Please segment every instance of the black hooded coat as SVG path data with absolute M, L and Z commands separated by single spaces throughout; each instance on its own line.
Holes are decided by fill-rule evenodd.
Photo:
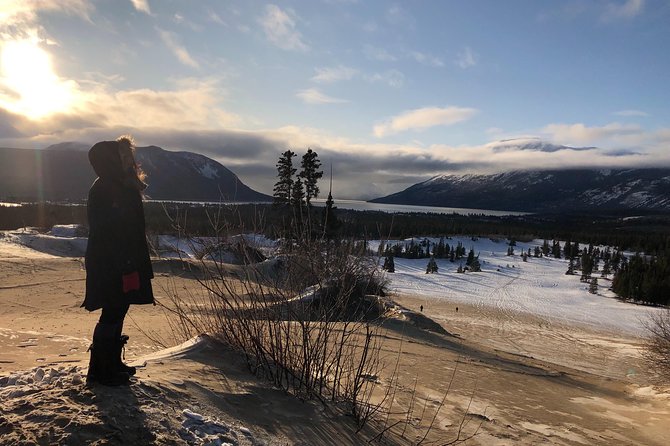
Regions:
M 88 244 L 85 256 L 86 276 L 86 295 L 82 306 L 91 311 L 101 308 L 107 308 L 129 304 L 145 304 L 154 303 L 151 281 L 153 274 L 145 232 L 145 221 L 141 194 L 137 187 L 131 186 L 128 175 L 124 174 L 118 149 L 119 143 L 115 141 L 105 141 L 95 144 L 89 151 L 89 160 L 98 177 L 90 188 L 87 207 L 89 230 Z M 140 290 L 123 293 L 122 275 L 136 271 L 140 275 Z

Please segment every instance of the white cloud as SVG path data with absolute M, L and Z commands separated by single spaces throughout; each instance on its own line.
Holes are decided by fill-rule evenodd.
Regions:
M 365 79 L 370 82 L 377 83 L 377 82 L 387 84 L 387 85 L 395 88 L 399 88 L 404 85 L 405 77 L 403 73 L 397 70 L 393 69 L 382 73 L 375 73 L 371 75 L 366 75 Z
M 259 20 L 264 30 L 267 39 L 273 44 L 282 49 L 286 50 L 307 51 L 310 47 L 302 41 L 302 35 L 296 28 L 296 23 L 292 15 L 284 11 L 274 4 L 268 4 L 265 9 L 265 13 Z
M 639 125 L 623 124 L 614 122 L 603 126 L 594 126 L 590 127 L 582 123 L 568 124 L 550 124 L 544 127 L 540 132 L 553 141 L 571 145 L 582 145 L 599 144 L 614 139 L 624 142 L 624 138 L 629 138 L 644 133 Z
M 80 17 L 84 20 L 91 22 L 89 15 L 94 8 L 92 4 L 87 0 L 0 0 L 0 40 L 12 40 L 30 38 L 36 38 L 44 33 L 38 22 L 38 12 L 52 11 Z
M 628 110 L 623 110 L 615 112 L 613 114 L 618 116 L 627 117 L 648 117 L 651 115 L 643 111 L 630 109 Z
M 317 74 L 310 79 L 313 81 L 319 83 L 331 83 L 343 80 L 350 80 L 356 75 L 358 71 L 353 68 L 340 65 L 341 66 L 334 67 L 314 68 Z
M 151 13 L 148 0 L 131 0 L 132 3 L 136 10 L 143 12 L 147 14 L 151 14 Z
M 390 53 L 385 49 L 368 45 L 364 45 L 363 52 L 366 57 L 371 60 L 389 62 L 398 61 L 397 57 Z
M 644 7 L 644 0 L 625 0 L 624 2 L 608 3 L 604 12 L 600 18 L 604 21 L 612 21 L 622 19 L 629 19 L 633 18 L 641 13 Z
M 344 103 L 349 101 L 341 99 L 331 97 L 326 95 L 317 89 L 312 88 L 308 89 L 302 90 L 295 94 L 299 98 L 304 102 L 310 104 L 317 104 L 340 103 Z
M 410 53 L 411 57 L 412 57 L 418 62 L 425 65 L 437 67 L 441 67 L 444 66 L 444 62 L 439 58 L 435 56 L 428 54 L 423 53 L 416 51 Z
M 165 44 L 173 53 L 182 64 L 189 66 L 193 68 L 199 68 L 198 62 L 194 60 L 185 47 L 178 43 L 176 36 L 172 33 L 157 28 L 161 38 Z
M 470 119 L 477 113 L 476 109 L 471 108 L 453 107 L 428 107 L 407 111 L 390 119 L 383 123 L 375 125 L 373 131 L 374 135 L 379 138 L 389 135 L 409 130 L 422 130 L 436 126 L 447 126 Z
M 462 51 L 458 53 L 458 56 L 456 60 L 456 63 L 460 68 L 465 69 L 476 65 L 478 61 L 478 57 L 472 50 L 470 47 L 466 46 Z
M 210 21 L 219 24 L 219 25 L 228 26 L 226 22 L 215 12 L 210 10 L 207 11 L 207 16 Z

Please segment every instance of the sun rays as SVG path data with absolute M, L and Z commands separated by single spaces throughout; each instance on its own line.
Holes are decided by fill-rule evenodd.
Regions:
M 74 98 L 74 90 L 70 82 L 61 80 L 54 71 L 50 55 L 40 47 L 37 41 L 28 39 L 8 41 L 4 42 L 0 48 L 0 107 L 5 108 L 15 113 L 23 115 L 31 119 L 40 119 L 57 112 L 67 112 L 73 104 Z

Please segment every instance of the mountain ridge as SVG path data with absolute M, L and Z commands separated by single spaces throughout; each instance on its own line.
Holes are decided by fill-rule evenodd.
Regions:
M 670 167 L 653 168 L 607 169 L 564 169 L 520 170 L 491 174 L 452 174 L 438 175 L 396 193 L 370 200 L 374 203 L 473 208 L 530 212 L 602 210 L 661 210 L 670 211 Z
M 66 142 L 52 145 L 43 150 L 33 149 L 0 148 L 0 200 L 35 201 L 80 201 L 86 198 L 90 186 L 96 177 L 88 161 L 87 150 L 83 150 L 84 143 Z M 160 200 L 195 201 L 251 202 L 271 201 L 272 197 L 252 189 L 246 185 L 231 171 L 220 163 L 205 156 L 185 151 L 168 151 L 155 145 L 136 148 L 136 158 L 147 175 L 148 187 L 145 192 L 148 198 Z

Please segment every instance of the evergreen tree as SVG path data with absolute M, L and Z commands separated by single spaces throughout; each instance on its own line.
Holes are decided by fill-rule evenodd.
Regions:
M 426 274 L 430 274 L 439 272 L 438 271 L 438 267 L 434 257 L 432 256 L 431 256 L 427 265 L 426 272 Z
M 394 258 L 392 254 L 391 254 L 387 256 L 386 255 L 383 266 L 382 268 L 388 272 L 390 273 L 394 273 L 395 271 Z
M 610 262 L 609 258 L 606 258 L 604 262 L 603 267 L 601 273 L 601 277 L 605 278 L 611 273 L 611 269 Z
M 310 149 L 308 149 L 306 153 L 303 155 L 301 165 L 301 171 L 299 177 L 303 179 L 305 200 L 308 206 L 310 206 L 312 198 L 317 198 L 320 191 L 317 184 L 319 179 L 323 176 L 323 171 L 319 170 L 321 163 L 318 158 L 318 154 Z
M 574 262 L 574 258 L 570 258 L 569 261 L 568 268 L 566 272 L 566 275 L 574 275 L 574 271 L 575 267 Z
M 479 260 L 479 256 L 476 256 L 473 260 L 469 268 L 470 268 L 470 271 L 475 272 L 480 272 L 481 270 L 481 265 Z
M 474 250 L 472 247 L 471 249 L 466 260 L 466 266 L 470 266 L 473 261 L 475 257 Z
M 539 246 L 535 246 L 534 253 L 534 257 L 539 258 L 541 255 L 541 250 Z
M 281 154 L 276 165 L 278 173 L 278 180 L 275 184 L 273 191 L 274 201 L 277 204 L 291 204 L 293 185 L 294 182 L 293 177 L 297 169 L 293 168 L 292 159 L 296 154 L 290 150 L 288 150 Z
M 553 241 L 552 250 L 552 255 L 555 257 L 553 258 L 560 259 L 561 257 L 561 253 L 560 242 L 559 242 L 555 240 Z
M 545 239 L 543 243 L 542 250 L 543 255 L 545 256 L 549 255 L 550 251 L 549 245 L 547 240 Z
M 592 294 L 596 294 L 598 290 L 598 280 L 596 277 L 592 277 L 590 282 L 588 291 Z
M 305 194 L 303 184 L 299 176 L 294 182 L 293 187 L 291 193 L 291 199 L 290 201 L 293 206 L 300 207 L 305 204 Z

